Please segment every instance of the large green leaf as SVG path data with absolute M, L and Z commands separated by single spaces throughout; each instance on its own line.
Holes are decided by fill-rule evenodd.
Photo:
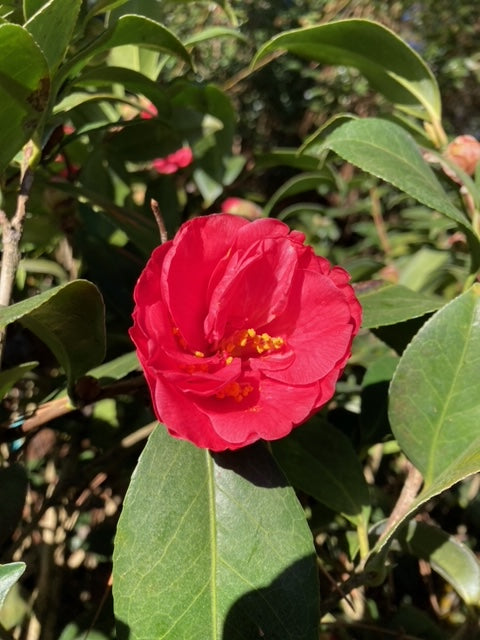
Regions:
M 51 289 L 43 293 L 0 310 L 0 326 L 4 327 L 17 320 L 34 333 L 50 348 L 64 369 L 70 384 L 93 367 L 97 365 L 103 360 L 105 349 L 104 307 L 101 295 L 96 286 L 86 280 L 77 280 Z
M 325 142 L 325 146 L 349 162 L 374 175 L 390 183 L 427 206 L 440 212 L 471 231 L 471 226 L 466 217 L 451 202 L 429 166 L 423 159 L 418 147 L 411 136 L 395 123 L 375 118 L 368 118 L 349 121 L 333 131 Z
M 0 607 L 2 607 L 5 601 L 5 599 L 12 586 L 16 583 L 25 570 L 26 566 L 23 562 L 14 562 L 8 564 L 0 565 Z
M 439 90 L 434 76 L 419 55 L 390 30 L 380 24 L 365 20 L 354 19 L 340 21 L 318 26 L 293 30 L 274 37 L 259 50 L 252 65 L 257 64 L 266 56 L 277 50 L 285 50 L 304 58 L 327 64 L 350 66 L 359 69 L 369 81 L 373 87 L 394 103 L 428 119 L 439 121 L 441 117 L 441 104 Z
M 0 24 L 0 174 L 31 136 L 41 118 L 49 97 L 50 81 L 48 65 L 42 52 L 26 29 L 14 24 Z
M 294 494 L 261 444 L 231 453 L 213 455 L 188 443 L 171 438 L 162 426 L 158 426 L 151 436 L 138 464 L 126 497 L 115 540 L 113 584 L 118 639 L 161 638 L 168 640 L 249 640 L 260 637 L 282 640 L 314 640 L 317 636 L 318 599 L 313 544 L 304 514 Z
M 355 287 L 356 293 L 361 304 L 363 312 L 362 319 L 362 328 L 372 328 L 395 324 L 433 312 L 443 306 L 444 302 L 441 298 L 425 295 L 400 285 L 385 284 L 380 281 L 372 281 L 365 283 L 361 283 Z
M 480 284 L 477 284 L 444 307 L 425 323 L 404 352 L 391 383 L 389 417 L 393 432 L 401 448 L 423 475 L 424 487 L 403 517 L 386 534 L 377 544 L 375 552 L 385 548 L 399 527 L 425 502 L 471 474 L 480 471 L 480 436 L 478 430 L 480 418 L 480 405 L 476 392 L 480 358 Z M 384 561 L 381 554 L 372 558 L 372 566 Z
M 336 512 L 340 513 L 356 525 L 362 522 L 367 514 L 370 502 L 368 489 L 359 460 L 348 438 L 337 429 L 328 424 L 315 421 L 294 430 L 288 437 L 272 443 L 272 450 L 280 466 L 293 486 L 307 493 Z
M 66 52 L 72 36 L 82 1 L 83 0 L 50 0 L 25 23 L 25 28 L 29 31 L 44 54 L 50 69 L 53 71 L 59 66 Z
M 424 491 L 440 492 L 470 474 L 480 470 L 480 403 L 477 391 L 480 366 L 480 283 L 476 285 L 444 307 L 425 323 L 405 351 L 391 383 L 389 416 L 394 434 L 400 446 L 424 477 Z

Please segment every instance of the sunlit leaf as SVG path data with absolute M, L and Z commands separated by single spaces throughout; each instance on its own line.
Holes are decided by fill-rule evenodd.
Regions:
M 29 139 L 42 116 L 48 100 L 50 89 L 49 69 L 44 55 L 27 30 L 15 24 L 0 24 L 0 129 L 1 133 L 0 156 L 0 174 Z
M 478 429 L 480 418 L 480 406 L 476 392 L 480 365 L 480 283 L 476 285 L 445 306 L 424 324 L 404 353 L 392 381 L 390 392 L 390 420 L 394 434 L 402 449 L 423 475 L 425 484 L 424 492 L 434 488 L 440 492 L 459 480 L 480 469 L 480 435 Z
M 373 328 L 388 325 L 393 325 L 410 319 L 419 317 L 437 310 L 444 305 L 444 301 L 440 298 L 425 295 L 400 285 L 385 284 L 380 281 L 371 281 L 356 286 L 356 292 L 363 309 L 362 324 L 363 328 Z
M 311 535 L 302 510 L 294 494 L 261 444 L 235 452 L 212 455 L 185 442 L 171 438 L 161 424 L 152 434 L 139 462 L 128 491 L 117 530 L 114 557 L 114 596 L 118 638 L 122 640 L 145 638 L 216 640 L 228 639 L 249 640 L 256 637 L 277 638 L 284 640 L 313 640 L 317 638 L 317 596 L 316 573 Z
M 51 70 L 55 70 L 61 62 L 69 46 L 80 8 L 82 0 L 50 0 L 25 23 L 25 27 L 33 37 L 45 56 Z
M 325 146 L 349 162 L 370 173 L 390 183 L 422 203 L 454 220 L 471 231 L 471 225 L 461 211 L 454 206 L 443 189 L 429 165 L 424 160 L 416 143 L 402 128 L 391 122 L 375 118 L 351 120 L 335 129 L 325 142 Z
M 11 588 L 18 580 L 24 572 L 26 567 L 25 563 L 21 562 L 14 562 L 9 564 L 0 565 L 0 607 L 3 606 L 6 597 Z

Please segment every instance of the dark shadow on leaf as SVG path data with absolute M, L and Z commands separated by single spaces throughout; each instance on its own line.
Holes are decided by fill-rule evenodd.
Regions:
M 120 619 L 116 618 L 115 622 L 116 630 L 116 636 L 117 640 L 129 640 L 130 638 L 130 627 L 122 621 Z
M 271 455 L 267 449 L 265 443 L 260 442 L 238 450 L 219 453 L 212 453 L 215 463 L 221 467 L 232 471 L 240 475 L 253 484 L 260 487 L 269 488 L 285 487 L 289 486 L 287 480 L 274 461 Z
M 222 640 L 316 640 L 318 636 L 318 590 L 312 588 L 316 583 L 316 571 L 315 558 L 312 554 L 301 559 L 286 569 L 266 587 L 250 591 L 236 601 L 228 612 L 223 629 Z

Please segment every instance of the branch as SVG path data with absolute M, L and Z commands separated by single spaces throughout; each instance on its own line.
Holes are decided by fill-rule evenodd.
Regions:
M 2 237 L 3 251 L 0 272 L 0 307 L 10 305 L 13 287 L 20 258 L 19 246 L 21 241 L 26 214 L 26 208 L 35 175 L 29 167 L 29 163 L 32 153 L 32 144 L 25 147 L 20 179 L 20 186 L 16 210 L 10 221 L 4 212 L 0 217 L 0 222 L 2 230 Z M 0 332 L 0 364 L 5 346 L 6 329 L 2 328 Z
M 407 476 L 399 497 L 389 517 L 380 539 L 380 540 L 387 536 L 391 530 L 395 528 L 403 519 L 411 507 L 423 482 L 423 478 L 420 472 L 408 459 L 406 463 Z

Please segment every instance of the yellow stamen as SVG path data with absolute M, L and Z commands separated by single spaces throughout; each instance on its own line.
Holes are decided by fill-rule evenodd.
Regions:
M 236 332 L 220 346 L 227 355 L 226 362 L 232 357 L 251 357 L 278 350 L 284 346 L 284 340 L 280 337 L 272 337 L 267 333 L 257 334 L 253 328 Z
M 220 399 L 231 398 L 238 403 L 242 402 L 253 390 L 253 387 L 249 384 L 242 384 L 235 381 L 227 383 L 220 391 L 216 393 L 216 397 Z

